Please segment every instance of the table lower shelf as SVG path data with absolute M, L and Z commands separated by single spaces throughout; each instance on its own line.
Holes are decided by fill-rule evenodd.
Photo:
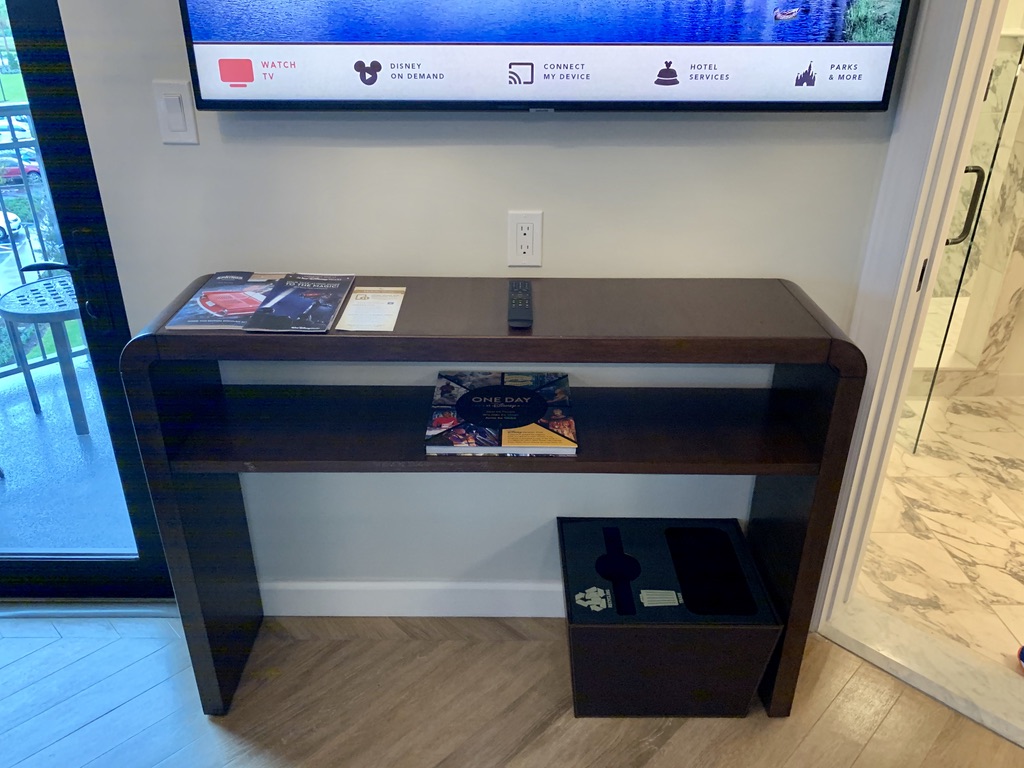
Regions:
M 424 387 L 227 386 L 219 393 L 224 403 L 212 403 L 196 394 L 178 393 L 172 423 L 165 422 L 169 456 L 171 467 L 176 473 L 303 472 L 541 472 L 665 474 L 817 475 L 822 449 L 800 420 L 799 393 L 764 389 L 573 388 L 573 407 L 580 447 L 575 457 L 425 456 L 424 439 L 433 388 Z

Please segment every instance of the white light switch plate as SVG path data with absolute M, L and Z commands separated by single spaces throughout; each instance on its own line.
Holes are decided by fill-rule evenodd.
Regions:
M 152 89 L 161 137 L 164 144 L 199 144 L 196 124 L 196 117 L 190 81 L 153 80 Z

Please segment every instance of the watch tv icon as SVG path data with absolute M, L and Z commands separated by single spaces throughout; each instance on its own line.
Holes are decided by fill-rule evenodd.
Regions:
M 218 59 L 219 72 L 221 81 L 227 83 L 233 88 L 243 88 L 255 81 L 253 62 L 249 59 L 230 59 Z

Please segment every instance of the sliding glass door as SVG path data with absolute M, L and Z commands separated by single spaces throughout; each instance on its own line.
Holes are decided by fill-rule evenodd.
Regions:
M 3 597 L 167 597 L 171 591 L 118 371 L 118 357 L 130 335 L 56 0 L 0 0 L 0 472 L 0 585 Z

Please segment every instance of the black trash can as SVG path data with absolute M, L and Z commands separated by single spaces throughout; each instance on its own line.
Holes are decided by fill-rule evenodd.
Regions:
M 745 717 L 783 628 L 748 550 L 737 519 L 605 518 L 557 518 L 563 572 L 575 716 L 674 716 Z

